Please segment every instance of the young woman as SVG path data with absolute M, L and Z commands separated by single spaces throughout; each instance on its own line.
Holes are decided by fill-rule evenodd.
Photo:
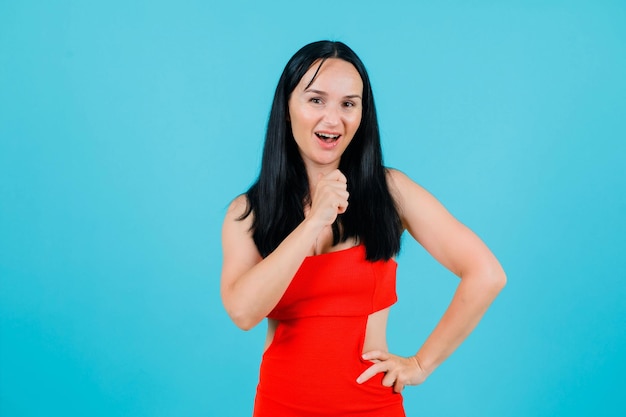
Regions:
M 468 336 L 505 283 L 505 274 L 495 257 L 475 234 L 455 219 L 434 197 L 400 171 L 383 167 L 376 113 L 369 78 L 362 62 L 351 49 L 341 42 L 320 41 L 305 46 L 288 61 L 276 90 L 268 124 L 261 170 L 256 184 L 230 204 L 223 226 L 223 263 L 221 289 L 224 306 L 236 325 L 247 331 L 268 317 L 268 329 L 254 409 L 254 417 L 319 416 L 404 416 L 401 392 L 405 386 L 421 384 Z M 395 256 L 400 248 L 400 236 L 406 229 L 434 258 L 462 279 L 443 318 L 413 357 L 401 357 L 388 352 L 385 332 L 389 308 L 395 301 Z

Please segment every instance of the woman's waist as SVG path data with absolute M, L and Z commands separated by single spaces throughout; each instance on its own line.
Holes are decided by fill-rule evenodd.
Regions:
M 386 337 L 384 327 L 380 329 L 373 326 L 368 326 L 368 317 L 312 317 L 293 320 L 279 321 L 268 339 L 268 344 L 263 357 L 278 356 L 283 360 L 308 360 L 313 361 L 320 360 L 322 356 L 332 356 L 332 360 L 345 361 L 361 360 L 361 355 L 367 351 L 378 350 L 387 351 Z
M 289 335 L 284 334 L 264 353 L 261 365 L 257 396 L 282 404 L 301 407 L 305 410 L 315 410 L 319 408 L 320 413 L 326 409 L 336 410 L 342 415 L 362 415 L 358 412 L 387 407 L 393 404 L 401 404 L 402 400 L 400 395 L 394 393 L 392 388 L 381 385 L 384 374 L 378 374 L 362 384 L 357 383 L 356 379 L 371 366 L 372 362 L 363 360 L 361 356 L 362 340 L 351 336 L 334 339 L 319 339 L 315 341 L 309 339 L 291 340 Z

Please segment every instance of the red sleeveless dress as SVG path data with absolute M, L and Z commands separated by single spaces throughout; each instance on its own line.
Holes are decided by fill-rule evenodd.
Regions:
M 305 258 L 287 290 L 278 304 L 268 317 L 278 321 L 273 341 L 263 355 L 253 417 L 311 417 L 334 416 L 385 417 L 405 417 L 401 395 L 393 392 L 393 388 L 382 386 L 383 374 L 379 374 L 362 384 L 357 384 L 356 378 L 373 363 L 361 359 L 368 315 L 396 303 L 395 281 L 397 264 L 393 260 L 372 262 L 366 261 L 364 245 L 348 249 Z

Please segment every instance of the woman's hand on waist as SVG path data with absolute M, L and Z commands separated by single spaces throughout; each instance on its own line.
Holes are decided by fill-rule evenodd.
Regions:
M 407 357 L 398 356 L 384 351 L 377 350 L 364 353 L 361 357 L 374 363 L 357 378 L 357 383 L 362 384 L 377 374 L 381 373 L 385 374 L 382 381 L 382 386 L 393 387 L 395 392 L 400 393 L 405 386 L 414 385 L 418 385 L 425 381 L 429 374 L 422 366 L 417 356 Z

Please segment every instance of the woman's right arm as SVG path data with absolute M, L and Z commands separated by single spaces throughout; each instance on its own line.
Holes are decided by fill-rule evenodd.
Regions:
M 334 171 L 320 179 L 315 189 L 310 211 L 303 222 L 294 229 L 272 253 L 265 258 L 261 257 L 252 238 L 251 226 L 253 213 L 244 219 L 239 221 L 247 206 L 246 196 L 240 196 L 231 203 L 226 215 L 222 232 L 223 262 L 221 280 L 221 294 L 223 303 L 227 312 L 235 324 L 242 329 L 249 330 L 264 319 L 278 303 L 304 259 L 310 253 L 316 242 L 318 236 L 324 228 L 333 223 L 338 213 L 345 212 L 348 197 L 344 177 L 339 171 Z

